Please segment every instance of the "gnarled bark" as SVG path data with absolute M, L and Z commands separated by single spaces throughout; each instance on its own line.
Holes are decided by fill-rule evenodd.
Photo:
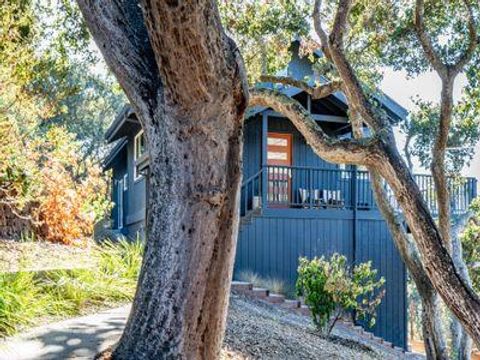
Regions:
M 183 2 L 169 1 L 142 1 L 143 13 L 136 1 L 78 0 L 87 24 L 104 56 L 126 93 L 145 131 L 149 154 L 150 168 L 146 247 L 139 281 L 131 313 L 125 330 L 113 353 L 115 359 L 149 359 L 164 358 L 213 359 L 218 358 L 223 336 L 238 228 L 238 203 L 241 168 L 243 114 L 248 100 L 243 64 L 235 44 L 224 34 L 214 1 Z

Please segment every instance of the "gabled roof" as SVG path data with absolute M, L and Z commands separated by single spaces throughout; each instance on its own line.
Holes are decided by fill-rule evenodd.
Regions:
M 103 160 L 102 162 L 102 166 L 104 170 L 109 169 L 112 162 L 120 152 L 127 144 L 129 140 L 125 137 L 116 142 L 111 149 L 108 154 Z
M 133 131 L 138 131 L 140 125 L 137 119 L 133 110 L 129 104 L 125 104 L 121 110 L 112 123 L 106 131 L 105 136 L 107 143 L 110 143 L 121 138 L 129 135 Z
M 126 104 L 122 109 L 105 133 L 106 140 L 110 143 L 139 130 L 140 125 L 130 105 Z M 295 40 L 292 44 L 291 49 L 292 57 L 287 68 L 280 72 L 283 76 L 286 73 L 290 76 L 299 80 L 309 79 L 308 81 L 312 86 L 315 83 L 313 67 L 313 63 L 306 57 L 301 57 L 299 53 L 300 40 Z M 386 112 L 393 124 L 395 124 L 405 119 L 408 115 L 408 111 L 379 89 L 374 96 Z M 270 83 L 258 83 L 256 87 L 275 89 L 290 97 L 300 94 L 303 90 L 290 86 L 286 86 Z M 327 98 L 332 100 L 339 106 L 347 108 L 348 104 L 346 97 L 342 92 L 335 92 Z M 248 109 L 245 116 L 247 118 L 251 117 L 268 109 L 267 107 L 256 106 Z M 327 78 L 323 76 L 317 76 L 316 80 L 322 83 L 328 82 Z M 323 57 L 321 50 L 315 50 L 314 55 L 318 57 Z
M 308 79 L 307 81 L 311 86 L 315 85 L 313 63 L 306 57 L 301 57 L 299 53 L 300 41 L 295 39 L 291 46 L 292 58 L 287 68 L 281 71 L 278 75 L 285 75 L 285 73 L 298 80 L 303 80 Z M 407 118 L 408 111 L 379 89 L 374 95 L 375 99 L 379 102 L 387 113 L 392 123 L 395 124 Z M 258 83 L 256 87 L 275 89 L 290 97 L 294 96 L 302 92 L 302 90 L 291 86 L 286 86 L 269 83 Z M 345 95 L 341 92 L 336 92 L 330 95 L 348 108 L 348 103 Z M 266 107 L 255 107 L 246 112 L 247 118 L 255 115 L 267 109 Z M 325 76 L 317 76 L 320 83 L 325 83 L 329 81 Z M 321 50 L 316 50 L 313 54 L 317 57 L 323 57 Z

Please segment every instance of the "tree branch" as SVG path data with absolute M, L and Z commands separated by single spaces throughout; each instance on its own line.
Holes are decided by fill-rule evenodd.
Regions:
M 480 40 L 477 31 L 477 26 L 476 22 L 474 18 L 472 7 L 469 0 L 463 0 L 467 11 L 467 15 L 469 39 L 469 43 L 467 48 L 454 65 L 452 65 L 452 72 L 456 74 L 461 72 L 466 64 L 471 60 L 474 54 L 478 47 Z
M 392 206 L 388 200 L 388 196 L 383 185 L 383 179 L 375 167 L 368 167 L 371 177 L 372 188 L 377 205 L 385 220 L 401 257 L 415 281 L 418 287 L 421 287 L 420 292 L 425 289 L 434 289 L 424 268 L 415 246 L 409 239 L 404 226 Z M 357 111 L 352 110 L 351 114 L 352 132 L 355 138 L 359 139 L 363 137 L 362 126 L 363 123 Z
M 452 119 L 453 105 L 453 93 L 454 75 L 449 75 L 442 80 L 441 105 L 438 132 L 433 146 L 432 153 L 431 170 L 437 196 L 437 202 L 439 214 L 439 229 L 443 240 L 448 249 L 451 250 L 450 237 L 450 196 L 448 186 L 448 182 L 445 165 L 445 160 L 446 150 L 448 143 L 448 136 Z
M 365 141 L 349 140 L 341 140 L 333 139 L 327 135 L 298 101 L 291 98 L 274 90 L 268 89 L 251 89 L 249 106 L 265 106 L 283 114 L 295 125 L 305 138 L 308 144 L 325 160 L 337 163 L 342 163 L 366 165 L 375 161 L 376 153 L 379 141 L 378 138 L 371 138 Z
M 416 0 L 415 17 L 414 23 L 417 36 L 421 44 L 427 59 L 440 76 L 443 80 L 444 79 L 450 76 L 455 77 L 471 59 L 479 43 L 479 38 L 477 33 L 476 24 L 471 5 L 468 0 L 463 0 L 467 11 L 467 15 L 469 39 L 468 47 L 455 63 L 451 65 L 446 65 L 442 60 L 439 54 L 435 50 L 431 39 L 427 32 L 424 21 L 424 0 Z
M 325 56 L 329 61 L 333 62 L 328 45 L 328 36 L 322 26 L 321 16 L 321 12 L 322 0 L 315 0 L 314 7 L 313 16 L 314 28 L 320 40 L 321 45 L 321 49 Z
M 433 287 L 424 269 L 418 254 L 409 240 L 405 229 L 388 200 L 387 195 L 383 187 L 382 179 L 378 172 L 372 169 L 370 169 L 372 189 L 375 195 L 375 199 L 378 206 L 389 227 L 391 233 L 398 250 L 403 260 L 407 266 L 410 272 L 415 279 L 415 282 L 418 286 L 422 284 L 431 284 L 428 286 Z
M 343 84 L 343 90 L 349 102 L 350 106 L 356 109 L 365 123 L 366 123 L 376 132 L 385 131 L 389 132 L 389 138 L 394 141 L 393 134 L 389 125 L 385 120 L 376 115 L 363 90 L 361 85 L 345 55 L 344 50 L 344 36 L 347 29 L 347 20 L 352 4 L 352 0 L 340 0 L 335 17 L 332 31 L 327 41 L 326 35 L 321 26 L 320 15 L 320 1 L 317 0 L 315 7 L 315 28 L 323 46 L 328 47 L 328 57 L 334 64 L 339 74 Z
M 424 0 L 416 0 L 415 15 L 414 27 L 418 38 L 424 51 L 425 55 L 430 63 L 440 76 L 444 78 L 448 76 L 448 68 L 442 61 L 439 54 L 435 50 L 431 39 L 426 30 L 424 19 Z
M 342 82 L 334 80 L 324 84 L 317 86 L 311 86 L 305 81 L 293 79 L 293 78 L 284 76 L 280 76 L 262 75 L 260 78 L 261 81 L 266 82 L 276 83 L 280 83 L 284 85 L 288 85 L 299 88 L 312 96 L 312 99 L 319 99 L 324 98 L 338 91 L 342 91 Z
M 432 151 L 432 158 L 431 169 L 437 194 L 437 202 L 439 210 L 439 227 L 443 240 L 449 249 L 451 248 L 450 209 L 450 198 L 445 163 L 446 150 L 448 143 L 448 139 L 453 113 L 453 91 L 455 79 L 459 73 L 463 68 L 471 59 L 478 46 L 478 37 L 472 9 L 468 0 L 464 0 L 467 14 L 469 33 L 469 45 L 465 51 L 455 64 L 451 65 L 445 65 L 446 69 L 446 74 L 439 73 L 442 80 L 441 105 L 438 131 Z M 417 4 L 416 17 L 419 18 L 420 29 L 426 34 L 423 23 L 423 0 L 417 0 Z M 429 61 L 440 61 L 437 53 L 434 60 L 429 53 L 435 53 L 431 43 L 425 45 L 430 46 L 425 52 Z M 431 63 L 438 72 L 437 65 Z

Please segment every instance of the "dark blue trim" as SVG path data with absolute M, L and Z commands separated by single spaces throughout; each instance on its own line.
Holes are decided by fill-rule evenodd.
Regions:
M 122 138 L 124 139 L 119 140 L 111 150 L 109 153 L 105 158 L 102 163 L 103 170 L 107 170 L 110 166 L 112 162 L 116 159 L 116 157 L 123 148 L 128 144 L 128 139 L 126 138 Z
M 117 132 L 123 125 L 131 114 L 133 114 L 133 111 L 130 106 L 131 105 L 125 104 L 105 133 L 105 138 L 107 142 L 110 142 L 113 138 Z
M 262 187 L 261 185 L 262 193 L 262 206 L 267 203 L 268 176 L 266 169 L 267 169 L 267 149 L 268 127 L 268 116 L 265 112 L 262 115 L 262 137 L 261 141 L 262 151 L 262 170 L 263 168 L 262 177 Z
M 326 219 L 344 219 L 353 220 L 355 216 L 353 210 L 349 209 L 320 209 L 298 208 L 267 208 L 262 210 L 262 217 L 269 217 L 295 218 L 306 219 L 313 218 Z M 382 214 L 377 210 L 358 210 L 355 217 L 359 220 L 376 220 L 383 219 Z

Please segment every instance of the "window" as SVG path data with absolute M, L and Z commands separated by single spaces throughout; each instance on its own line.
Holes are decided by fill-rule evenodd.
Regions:
M 126 173 L 125 175 L 124 173 L 123 180 L 123 191 L 127 191 L 128 189 L 128 173 Z
M 142 129 L 135 137 L 134 142 L 134 180 L 140 179 L 143 176 L 138 172 L 137 165 L 137 161 L 142 158 L 146 151 L 146 150 L 144 133 Z
M 345 180 L 351 178 L 351 174 L 352 170 L 348 168 L 346 164 L 339 164 L 338 168 L 339 168 L 341 174 L 341 178 Z

